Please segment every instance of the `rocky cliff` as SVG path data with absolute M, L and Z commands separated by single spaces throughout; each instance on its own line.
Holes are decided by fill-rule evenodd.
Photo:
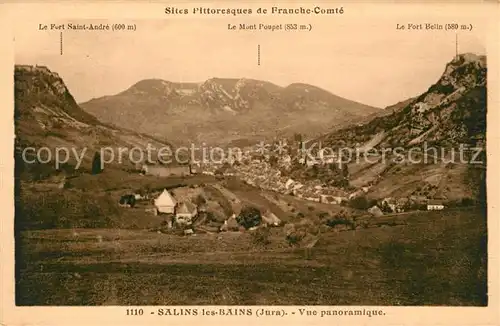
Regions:
M 365 124 L 343 129 L 320 138 L 327 143 L 333 146 L 336 142 L 345 143 L 351 146 L 367 142 L 384 131 L 384 137 L 380 143 L 380 147 L 395 146 L 408 146 L 425 143 L 441 145 L 449 147 L 458 145 L 462 143 L 474 145 L 478 140 L 484 140 L 486 128 L 486 57 L 473 54 L 461 54 L 448 63 L 440 79 L 424 93 L 413 99 L 401 109 L 386 116 L 376 118 Z
M 67 88 L 60 76 L 46 67 L 25 65 L 16 65 L 14 70 L 15 92 L 15 108 L 14 112 L 15 120 L 16 148 L 16 158 L 20 159 L 21 151 L 29 146 L 37 151 L 43 148 L 47 157 L 49 151 L 53 159 L 57 148 L 66 149 L 70 152 L 85 153 L 84 159 L 85 167 L 89 167 L 94 153 L 104 147 L 111 147 L 116 153 L 119 147 L 130 149 L 136 147 L 144 150 L 148 144 L 155 147 L 170 146 L 168 143 L 139 133 L 102 124 L 99 120 L 80 108 Z M 68 163 L 75 164 L 73 154 Z M 124 162 L 128 163 L 126 156 Z M 136 156 L 132 156 L 134 161 Z M 48 162 L 53 166 L 52 162 Z
M 424 93 L 408 101 L 403 102 L 389 114 L 377 117 L 368 122 L 341 129 L 313 140 L 309 144 L 319 144 L 333 153 L 349 153 L 342 158 L 349 161 L 349 187 L 365 189 L 373 198 L 396 197 L 405 197 L 411 195 L 420 195 L 430 198 L 459 199 L 467 197 L 479 197 L 485 201 L 487 82 L 487 72 L 486 57 L 468 53 L 459 55 L 447 64 L 441 77 Z M 299 170 L 298 175 L 308 175 L 303 171 Z

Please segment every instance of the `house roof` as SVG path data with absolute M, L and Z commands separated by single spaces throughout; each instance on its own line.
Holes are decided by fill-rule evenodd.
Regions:
M 407 203 L 408 203 L 409 199 L 407 198 L 398 198 L 396 201 L 398 205 L 403 205 Z
M 233 216 L 232 216 L 226 220 L 226 223 L 227 227 L 231 228 L 235 228 L 239 227 L 239 225 L 235 217 Z
M 413 195 L 409 197 L 410 201 L 416 203 L 422 204 L 426 204 L 429 200 L 427 197 L 423 196 L 422 196 Z
M 397 200 L 395 198 L 391 197 L 387 197 L 383 199 L 383 202 L 387 202 L 387 204 L 396 204 L 397 202 Z
M 270 212 L 266 212 L 266 213 L 262 215 L 262 220 L 263 218 L 264 222 L 271 224 L 280 224 L 281 222 L 281 221 L 274 213 Z
M 380 216 L 384 215 L 382 211 L 379 207 L 375 205 L 375 206 L 372 207 L 368 209 L 368 212 L 375 216 Z
M 196 205 L 190 202 L 181 202 L 177 209 L 177 213 L 186 214 L 191 214 L 195 212 L 196 210 Z
M 327 201 L 331 202 L 337 200 L 332 196 L 330 195 L 326 195 L 325 198 Z
M 176 201 L 174 197 L 165 189 L 164 190 L 154 201 L 156 206 L 175 206 L 177 202 Z

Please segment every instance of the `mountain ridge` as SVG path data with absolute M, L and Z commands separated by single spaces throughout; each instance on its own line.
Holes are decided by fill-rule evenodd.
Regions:
M 308 129 L 318 132 L 327 131 L 333 127 L 356 121 L 367 115 L 381 111 L 377 108 L 343 98 L 318 87 L 302 83 L 293 83 L 284 87 L 265 81 L 247 78 L 217 78 L 208 79 L 199 83 L 185 83 L 173 82 L 155 78 L 141 80 L 119 93 L 98 98 L 79 104 L 83 109 L 96 116 L 102 121 L 136 129 L 149 134 L 158 135 L 183 141 L 219 142 L 223 139 L 228 143 L 236 139 L 250 138 L 255 139 L 276 136 L 277 131 L 287 135 L 292 132 L 307 133 Z

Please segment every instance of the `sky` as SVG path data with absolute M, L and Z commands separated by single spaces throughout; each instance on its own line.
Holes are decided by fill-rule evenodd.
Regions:
M 250 78 L 268 81 L 283 86 L 296 82 L 311 84 L 351 100 L 378 107 L 385 107 L 422 93 L 440 77 L 446 65 L 455 55 L 455 31 L 396 30 L 396 25 L 454 22 L 473 24 L 473 31 L 458 31 L 459 52 L 486 53 L 483 31 L 487 28 L 479 15 L 458 16 L 453 12 L 443 13 L 428 11 L 422 16 L 407 14 L 372 15 L 357 8 L 356 16 L 316 17 L 207 17 L 203 18 L 190 16 L 180 18 L 126 21 L 136 25 L 136 31 L 117 32 L 63 31 L 63 55 L 60 55 L 60 31 L 39 31 L 38 24 L 52 21 L 19 21 L 15 31 L 15 63 L 46 65 L 61 76 L 77 102 L 84 102 L 93 98 L 119 93 L 142 79 L 156 78 L 178 82 L 201 82 L 211 77 L 230 78 Z M 312 31 L 260 31 L 228 30 L 227 25 L 232 24 L 283 24 L 287 23 L 312 24 Z M 62 23 L 112 23 L 116 20 L 63 20 Z M 261 65 L 257 65 L 257 46 L 260 45 Z

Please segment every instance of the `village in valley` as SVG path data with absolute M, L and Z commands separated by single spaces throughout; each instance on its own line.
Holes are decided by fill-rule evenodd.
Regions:
M 225 196 L 225 200 L 230 202 L 230 209 L 226 209 L 221 212 L 212 211 L 204 197 L 203 184 L 192 184 L 188 187 L 171 187 L 149 192 L 142 190 L 122 195 L 118 205 L 125 208 L 141 208 L 146 212 L 158 217 L 161 225 L 152 229 L 158 232 L 172 232 L 176 230 L 185 235 L 192 235 L 198 233 L 238 232 L 251 231 L 264 227 L 282 227 L 295 218 L 286 217 L 281 219 L 270 209 L 258 207 L 243 203 L 233 192 L 223 186 L 229 182 L 244 184 L 255 191 L 276 197 L 281 196 L 293 197 L 311 208 L 316 204 L 334 206 L 336 213 L 319 212 L 323 224 L 332 227 L 337 231 L 346 231 L 369 226 L 368 220 L 372 221 L 372 225 L 379 226 L 392 217 L 415 211 L 433 211 L 446 209 L 446 198 L 430 198 L 424 195 L 413 194 L 403 197 L 370 198 L 368 193 L 373 182 L 369 182 L 361 187 L 349 187 L 348 168 L 343 168 L 338 156 L 332 155 L 328 156 L 318 150 L 312 158 L 301 150 L 302 143 L 291 141 L 292 147 L 285 142 L 279 144 L 279 151 L 264 152 L 261 146 L 243 148 L 239 156 L 234 155 L 215 163 L 211 162 L 180 164 L 138 164 L 136 173 L 145 176 L 150 176 L 165 179 L 171 178 L 196 179 L 196 175 L 204 175 L 215 180 L 211 186 Z M 293 163 L 303 169 L 336 169 L 343 170 L 343 187 L 331 185 L 317 178 L 295 180 L 287 171 L 291 171 Z M 472 205 L 472 201 L 463 200 L 451 204 L 455 207 Z M 214 220 L 213 215 L 219 215 Z

